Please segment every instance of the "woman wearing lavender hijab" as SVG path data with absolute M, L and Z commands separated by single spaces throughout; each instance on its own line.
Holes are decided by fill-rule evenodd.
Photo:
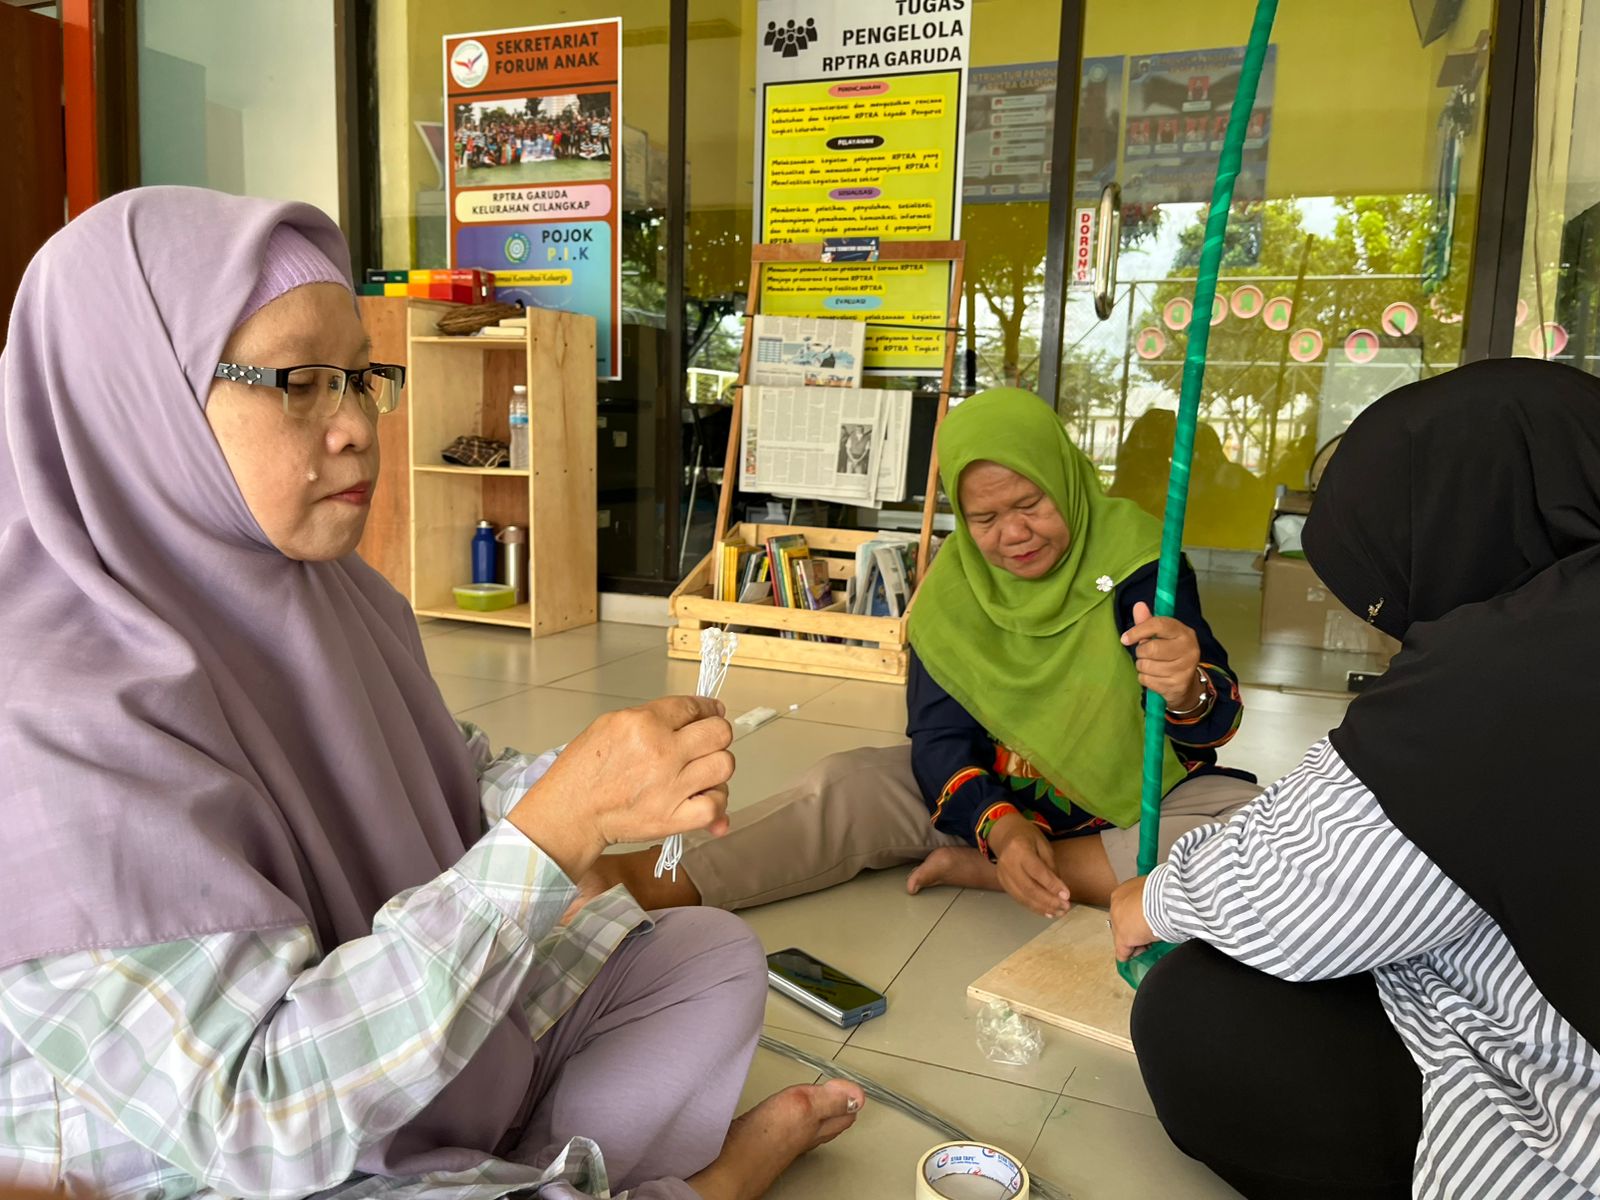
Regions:
M 415 623 L 401 598 L 355 556 L 377 471 L 376 419 L 395 406 L 404 372 L 369 362 L 338 229 L 311 207 L 162 187 L 118 195 L 73 222 L 41 251 L 22 281 L 0 367 L 0 920 L 0 1185 L 106 1196 L 368 1197 L 624 1196 L 645 1200 L 758 1197 L 797 1155 L 848 1128 L 864 1097 L 845 1083 L 782 1092 L 730 1124 L 761 1022 L 766 978 L 758 943 L 736 919 L 714 911 L 644 913 L 616 891 L 560 922 L 581 877 L 606 845 L 725 825 L 730 731 L 716 702 L 678 696 L 600 718 L 557 756 L 492 755 L 482 734 L 453 723 L 426 668 Z

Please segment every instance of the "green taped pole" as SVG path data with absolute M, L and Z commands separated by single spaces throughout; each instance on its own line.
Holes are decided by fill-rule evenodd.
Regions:
M 1196 427 L 1213 311 L 1235 181 L 1239 171 L 1246 131 L 1252 113 L 1277 7 L 1277 0 L 1259 0 L 1228 123 L 1207 218 L 1190 323 L 1163 526 L 1154 615 L 1166 618 L 1174 613 Z M 1140 833 L 1137 867 L 1140 875 L 1149 875 L 1158 859 L 1163 757 L 1166 750 L 1166 700 L 1151 689 L 1146 694 Z M 1174 949 L 1170 943 L 1157 943 L 1135 958 L 1118 964 L 1119 973 L 1135 988 L 1160 957 Z

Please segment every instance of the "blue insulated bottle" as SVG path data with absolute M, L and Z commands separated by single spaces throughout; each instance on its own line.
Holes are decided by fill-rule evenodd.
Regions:
M 472 582 L 476 584 L 496 582 L 496 567 L 497 549 L 494 526 L 484 519 L 478 523 L 472 543 Z

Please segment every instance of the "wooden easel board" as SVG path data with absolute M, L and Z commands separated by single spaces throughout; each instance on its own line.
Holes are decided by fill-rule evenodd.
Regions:
M 759 244 L 753 247 L 742 353 L 730 415 L 731 423 L 711 550 L 674 590 L 669 600 L 675 624 L 669 633 L 668 657 L 683 660 L 699 660 L 702 630 L 710 626 L 737 627 L 741 630 L 732 665 L 835 677 L 905 684 L 909 660 L 905 614 L 895 618 L 843 613 L 840 609 L 814 611 L 713 600 L 713 580 L 723 539 L 733 531 L 755 544 L 776 533 L 797 533 L 805 537 L 814 558 L 829 558 L 830 576 L 841 585 L 853 574 L 855 548 L 877 535 L 872 532 L 801 526 L 773 526 L 732 521 L 741 465 L 742 418 L 764 267 L 774 264 L 823 263 L 826 246 L 819 244 Z M 943 331 L 946 343 L 935 424 L 945 417 L 954 387 L 956 350 L 965 254 L 964 242 L 889 242 L 880 247 L 879 262 L 950 262 L 951 288 Z M 930 456 L 918 545 L 916 578 L 919 583 L 928 567 L 939 484 L 936 452 Z M 788 632 L 835 639 L 827 642 L 780 636 Z
M 1131 1053 L 1130 1018 L 1134 992 L 1116 971 L 1113 941 L 1105 909 L 1075 904 L 1066 915 L 968 986 L 968 996 L 981 1002 L 1002 1001 L 1019 1013 Z

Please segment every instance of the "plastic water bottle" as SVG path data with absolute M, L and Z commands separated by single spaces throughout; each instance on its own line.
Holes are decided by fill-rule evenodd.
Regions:
M 472 543 L 472 583 L 496 583 L 496 570 L 497 548 L 494 524 L 486 520 L 482 520 L 478 523 Z
M 509 414 L 510 438 L 510 469 L 515 470 L 528 470 L 530 466 L 529 417 L 527 390 L 524 385 L 513 385 Z

